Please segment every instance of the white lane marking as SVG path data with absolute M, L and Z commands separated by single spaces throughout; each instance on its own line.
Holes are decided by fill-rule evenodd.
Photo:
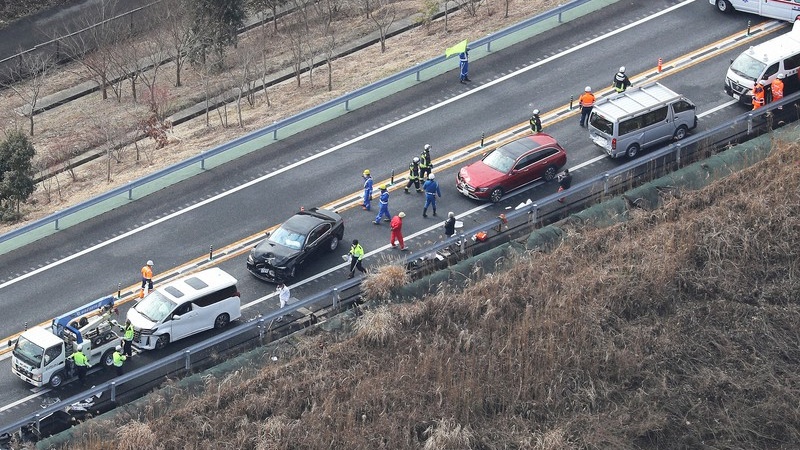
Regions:
M 697 114 L 697 117 L 700 118 L 714 113 L 718 111 L 728 107 L 732 105 L 734 105 L 739 102 L 738 101 L 734 99 L 720 105 L 702 113 Z
M 8 410 L 42 395 L 50 390 L 44 390 L 35 393 L 23 398 L 16 401 L 0 407 L 0 413 L 4 412 Z
M 7 287 L 90 253 L 155 226 L 252 186 L 334 152 L 360 141 L 431 112 L 512 78 L 516 76 L 614 36 L 694 2 L 696 0 L 687 0 L 620 28 L 537 62 L 529 66 L 513 72 L 427 108 L 395 121 L 304 159 L 286 166 L 259 178 L 255 179 L 193 205 L 158 219 L 57 261 L 0 284 L 0 289 Z

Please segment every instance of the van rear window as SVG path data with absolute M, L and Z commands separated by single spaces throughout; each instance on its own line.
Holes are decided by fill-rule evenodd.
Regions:
M 590 118 L 590 124 L 595 128 L 604 133 L 609 135 L 613 135 L 613 123 L 605 118 L 594 112 L 593 112 Z

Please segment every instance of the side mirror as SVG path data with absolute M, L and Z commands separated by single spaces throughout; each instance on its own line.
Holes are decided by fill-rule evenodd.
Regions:
M 44 361 L 45 365 L 49 364 L 50 360 L 51 359 L 49 355 L 45 355 L 43 359 L 44 359 Z
M 181 319 L 182 316 L 177 314 L 175 314 L 174 316 L 173 314 L 172 320 L 177 320 Z
M 269 237 L 271 234 L 270 232 L 265 232 L 265 237 Z

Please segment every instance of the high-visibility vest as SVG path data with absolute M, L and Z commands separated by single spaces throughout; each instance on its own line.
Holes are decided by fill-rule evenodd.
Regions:
M 419 167 L 422 169 L 427 169 L 430 165 L 431 167 L 431 159 L 429 151 L 423 151 L 420 156 L 420 160 Z
M 351 246 L 350 253 L 355 260 L 362 260 L 364 255 L 364 250 L 362 246 L 360 244 L 356 244 L 356 245 Z
M 153 275 L 153 274 L 152 270 L 150 266 L 145 265 L 141 270 L 142 276 L 143 278 L 148 279 L 152 279 Z
M 124 334 L 124 340 L 128 341 L 132 341 L 134 337 L 134 329 L 133 325 L 128 325 L 130 326 L 126 326 Z
M 113 365 L 116 367 L 121 367 L 126 359 L 126 357 L 117 351 L 116 350 L 113 354 Z
M 777 101 L 783 98 L 784 84 L 782 80 L 777 78 L 772 82 L 771 86 L 773 101 Z
M 82 353 L 82 351 L 77 351 L 71 355 L 71 357 L 74 361 L 75 365 L 80 367 L 89 365 L 88 364 L 88 359 L 85 354 Z
M 579 105 L 582 107 L 592 107 L 595 101 L 595 96 L 590 92 L 584 92 L 579 98 Z
M 419 164 L 416 164 L 412 162 L 409 166 L 409 179 L 412 181 L 417 180 L 419 177 L 419 168 L 420 170 Z
M 763 86 L 758 84 L 754 87 L 753 92 L 752 101 L 753 109 L 757 109 L 765 104 L 765 94 Z

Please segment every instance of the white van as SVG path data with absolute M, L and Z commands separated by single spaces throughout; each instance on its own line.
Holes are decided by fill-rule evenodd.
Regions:
M 152 291 L 127 312 L 127 316 L 134 328 L 134 345 L 142 349 L 162 349 L 169 343 L 206 330 L 225 328 L 231 320 L 238 320 L 241 316 L 241 299 L 236 286 L 237 280 L 220 268 L 212 268 L 171 282 Z
M 599 100 L 595 104 L 589 119 L 590 138 L 612 158 L 623 156 L 634 158 L 641 149 L 670 141 L 683 139 L 689 131 L 697 126 L 696 106 L 683 96 L 656 82 L 648 85 L 635 87 Z
M 757 14 L 761 16 L 776 19 L 790 21 L 795 21 L 800 15 L 800 0 L 709 0 L 709 3 L 716 6 L 719 11 L 726 13 L 734 10 L 742 12 Z
M 797 74 L 800 67 L 800 21 L 796 21 L 790 32 L 749 48 L 733 60 L 727 72 L 724 87 L 726 93 L 743 104 L 752 104 L 752 89 L 757 80 L 767 80 L 769 84 L 781 73 L 785 74 L 785 90 L 791 92 L 796 88 Z

